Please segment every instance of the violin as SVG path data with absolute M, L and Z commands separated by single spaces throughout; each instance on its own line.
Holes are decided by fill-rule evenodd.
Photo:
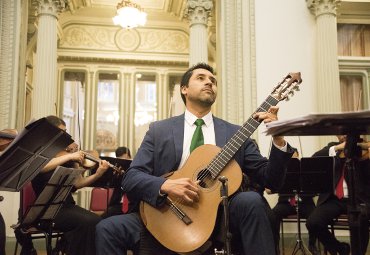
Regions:
M 96 151 L 82 151 L 84 152 L 84 156 L 85 158 L 83 163 L 82 164 L 84 168 L 90 168 L 94 167 L 96 163 L 100 164 L 101 160 L 98 155 L 98 152 Z M 109 167 L 113 169 L 114 173 L 119 175 L 123 174 L 123 171 L 121 167 L 118 167 L 108 162 Z
M 75 143 L 72 143 L 62 152 L 58 154 L 59 157 L 61 154 L 70 153 L 74 153 L 78 151 L 83 151 L 84 158 L 83 162 L 80 164 L 82 168 L 89 169 L 94 168 L 96 164 L 100 164 L 101 160 L 97 151 L 93 150 L 88 151 L 80 150 L 79 150 L 79 146 Z M 119 175 L 123 174 L 123 171 L 121 167 L 118 167 L 108 162 L 109 167 L 112 168 L 115 174 Z

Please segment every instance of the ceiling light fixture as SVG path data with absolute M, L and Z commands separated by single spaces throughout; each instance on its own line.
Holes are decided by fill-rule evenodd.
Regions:
M 129 29 L 134 28 L 138 26 L 144 26 L 146 22 L 147 13 L 144 12 L 139 5 L 128 0 L 122 0 L 121 2 L 117 4 L 117 15 L 113 18 L 113 22 L 115 25 L 119 25 L 124 28 Z

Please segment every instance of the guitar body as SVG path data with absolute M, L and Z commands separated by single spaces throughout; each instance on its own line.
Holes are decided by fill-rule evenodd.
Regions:
M 220 191 L 221 185 L 217 178 L 209 178 L 204 182 L 199 184 L 200 189 L 199 202 L 190 205 L 179 202 L 173 201 L 181 211 L 185 213 L 191 221 L 191 223 L 186 224 L 167 204 L 160 208 L 155 208 L 145 202 L 141 202 L 140 207 L 141 218 L 149 231 L 160 243 L 169 249 L 176 252 L 190 252 L 195 250 L 202 246 L 209 238 L 213 231 L 217 216 L 218 207 L 221 201 Z M 196 182 L 201 177 L 208 173 L 205 169 L 214 157 L 219 153 L 221 149 L 214 145 L 202 145 L 193 151 L 185 164 L 181 169 L 174 172 L 168 179 L 189 178 Z M 230 196 L 237 191 L 241 184 L 242 178 L 242 173 L 238 164 L 235 160 L 231 160 L 222 171 L 220 175 L 228 178 L 228 192 Z

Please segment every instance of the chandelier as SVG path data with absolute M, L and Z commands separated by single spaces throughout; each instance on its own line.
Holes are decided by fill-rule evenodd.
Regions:
M 115 25 L 119 25 L 124 28 L 129 29 L 134 28 L 138 26 L 144 26 L 146 22 L 146 17 L 147 15 L 141 8 L 138 4 L 134 3 L 129 0 L 122 0 L 121 2 L 117 4 L 117 15 L 113 18 L 113 22 Z

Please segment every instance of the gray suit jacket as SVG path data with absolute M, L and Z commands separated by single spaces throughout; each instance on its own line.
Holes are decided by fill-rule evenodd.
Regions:
M 150 126 L 138 151 L 122 181 L 123 192 L 127 193 L 130 204 L 130 208 L 137 206 L 139 201 L 143 200 L 154 206 L 160 204 L 159 190 L 165 179 L 162 175 L 177 169 L 181 161 L 184 135 L 184 113 L 182 115 L 151 123 Z M 288 145 L 288 151 L 284 152 L 272 146 L 270 161 L 261 155 L 255 143 L 248 139 L 242 146 L 236 154 L 234 158 L 240 166 L 243 172 L 255 182 L 264 187 L 268 187 L 272 189 L 278 189 L 284 181 L 286 164 L 289 160 L 294 150 Z M 240 127 L 213 116 L 216 140 L 216 145 L 220 147 L 224 146 L 233 135 L 238 131 Z

